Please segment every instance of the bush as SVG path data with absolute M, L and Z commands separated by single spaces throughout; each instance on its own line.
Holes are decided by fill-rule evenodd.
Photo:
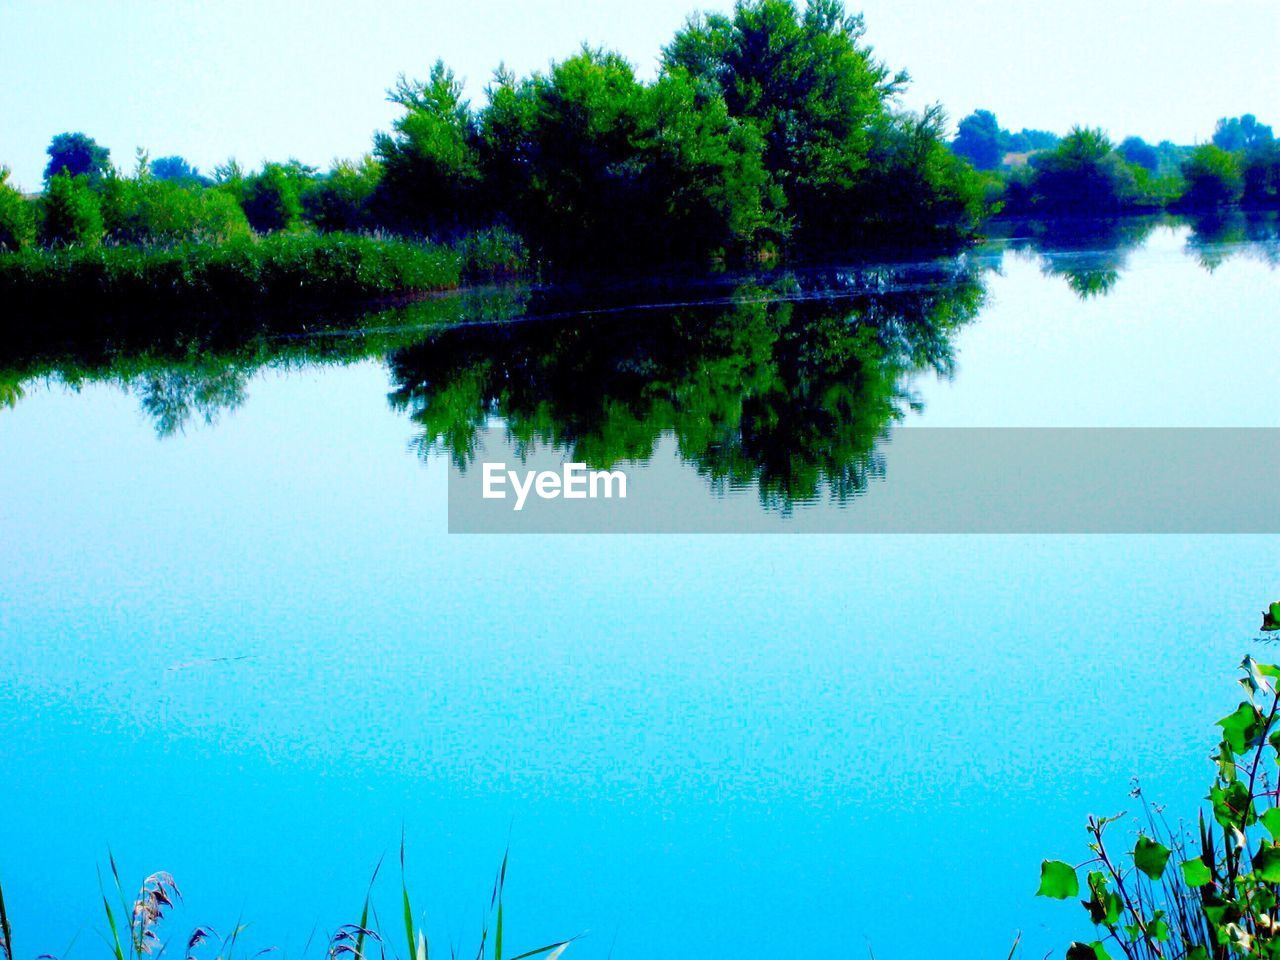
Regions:
M 267 163 L 259 174 L 245 178 L 241 206 L 253 230 L 263 233 L 294 228 L 301 222 L 303 210 L 302 201 L 303 189 L 312 171 L 292 160 L 289 164 Z
M 47 247 L 95 247 L 102 241 L 104 228 L 98 197 L 90 188 L 86 179 L 60 173 L 51 178 L 41 203 L 40 240 Z
M 34 243 L 36 231 L 32 204 L 14 187 L 7 182 L 11 171 L 5 167 L 0 167 L 0 252 L 22 250 Z
M 328 173 L 308 183 L 302 198 L 305 218 L 321 230 L 330 231 L 353 231 L 373 226 L 373 202 L 382 177 L 382 166 L 368 155 L 358 162 L 336 161 Z
M 1207 144 L 1197 148 L 1182 166 L 1182 173 L 1187 185 L 1182 200 L 1185 205 L 1198 208 L 1203 208 L 1234 204 L 1241 200 L 1244 188 L 1244 179 L 1239 157 L 1215 145 Z
M 107 179 L 102 191 L 102 211 L 107 236 L 116 242 L 145 244 L 170 244 L 184 242 L 223 242 L 248 236 L 250 232 L 248 220 L 235 200 L 226 192 L 144 176 L 134 179 L 115 177 Z
M 1049 212 L 1116 212 L 1133 203 L 1139 196 L 1136 177 L 1132 169 L 1114 149 L 1110 140 L 1102 130 L 1076 127 L 1062 140 L 1054 151 L 1037 156 L 1030 184 L 1033 206 Z
M 1170 828 L 1161 814 L 1144 805 L 1145 821 L 1130 850 L 1117 849 L 1106 832 L 1120 817 L 1087 818 L 1091 868 L 1082 889 L 1075 867 L 1062 861 L 1043 861 L 1039 894 L 1058 900 L 1084 895 L 1082 902 L 1101 938 L 1090 943 L 1073 943 L 1067 953 L 1068 960 L 1106 960 L 1111 947 L 1130 960 L 1177 958 L 1184 960 L 1237 960 L 1244 957 L 1280 957 L 1280 924 L 1273 919 L 1280 904 L 1280 800 L 1271 779 L 1280 755 L 1280 700 L 1276 688 L 1280 667 L 1263 665 L 1245 656 L 1241 683 L 1248 697 L 1230 714 L 1217 722 L 1224 735 L 1215 757 L 1218 772 L 1208 792 L 1208 819 L 1202 810 L 1195 834 Z M 1264 631 L 1280 627 L 1280 602 L 1264 614 Z

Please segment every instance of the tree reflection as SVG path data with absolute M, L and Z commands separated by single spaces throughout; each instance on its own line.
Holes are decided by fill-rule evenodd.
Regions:
M 517 445 L 548 444 L 570 450 L 573 459 L 600 468 L 649 459 L 663 436 L 673 436 L 680 455 L 719 489 L 756 486 L 766 504 L 783 507 L 824 493 L 841 501 L 859 493 L 876 470 L 875 444 L 914 403 L 909 387 L 911 375 L 927 369 L 948 376 L 953 368 L 951 334 L 976 316 L 984 291 L 975 268 L 959 260 L 932 267 L 880 267 L 743 282 L 725 304 L 684 306 L 656 311 L 634 309 L 593 316 L 576 313 L 514 324 L 447 329 L 391 357 L 393 407 L 406 411 L 421 429 L 415 445 L 424 452 L 443 446 L 459 466 L 473 461 L 478 433 L 494 417 L 501 417 Z

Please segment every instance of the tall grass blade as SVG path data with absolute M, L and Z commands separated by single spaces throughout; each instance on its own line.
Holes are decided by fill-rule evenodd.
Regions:
M 359 930 L 355 947 L 355 960 L 364 960 L 364 946 L 367 933 L 372 889 L 385 857 L 385 853 L 376 864 L 367 889 L 359 924 Z
M 409 960 L 415 960 L 418 953 L 418 939 L 415 935 L 413 916 L 407 882 L 405 863 L 405 835 L 403 827 L 400 848 L 400 858 L 402 889 L 402 902 L 403 916 Z M 427 952 L 426 943 L 424 935 L 422 945 L 423 960 L 425 960 Z
M 0 884 L 0 955 L 7 960 L 13 960 L 11 928 L 3 895 L 3 888 Z
M 562 955 L 574 938 L 547 945 L 518 955 L 508 960 L 522 960 L 548 953 L 547 960 L 556 960 Z
M 108 943 L 112 948 L 115 960 L 126 960 L 120 939 L 118 926 L 110 903 L 107 896 L 103 879 L 99 870 L 98 875 L 99 885 L 104 909 L 107 918 L 109 930 L 112 938 Z M 109 857 L 113 873 L 115 875 L 118 888 L 119 883 L 114 861 L 109 852 Z

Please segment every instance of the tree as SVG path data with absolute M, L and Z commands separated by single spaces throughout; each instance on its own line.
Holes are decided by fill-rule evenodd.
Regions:
M 1246 114 L 1236 118 L 1223 118 L 1218 120 L 1212 139 L 1213 145 L 1230 152 L 1244 151 L 1271 142 L 1274 138 L 1272 128 L 1268 125 L 1259 123 L 1254 115 Z
M 191 165 L 187 160 L 180 156 L 173 155 L 160 158 L 150 162 L 149 167 L 151 175 L 158 180 L 190 185 L 207 185 L 212 182 L 200 173 L 199 169 Z
M 1101 129 L 1074 127 L 1054 151 L 1039 155 L 1030 184 L 1033 205 L 1052 212 L 1115 212 L 1130 204 L 1137 195 L 1137 184 L 1133 173 Z
M 1196 148 L 1182 166 L 1182 172 L 1188 186 L 1182 198 L 1185 204 L 1195 207 L 1213 207 L 1238 203 L 1243 193 L 1244 181 L 1240 159 L 1234 154 L 1214 144 L 1206 144 Z
M 295 228 L 301 221 L 303 209 L 301 197 L 306 184 L 315 171 L 293 159 L 284 164 L 274 162 L 265 164 L 261 172 L 245 179 L 241 205 L 251 226 L 259 233 Z
M 109 149 L 100 145 L 92 138 L 80 132 L 55 135 L 46 151 L 50 158 L 44 172 L 44 179 L 47 185 L 60 173 L 65 173 L 72 177 L 85 176 L 90 186 L 98 186 L 111 169 Z
M 30 246 L 35 240 L 35 222 L 31 203 L 14 187 L 9 183 L 10 169 L 0 165 L 0 251 L 17 251 Z
M 1119 152 L 1126 162 L 1143 168 L 1152 173 L 1156 172 L 1160 164 L 1160 155 L 1158 150 L 1140 137 L 1130 136 L 1123 141 L 1118 148 Z
M 967 158 L 976 168 L 987 170 L 1000 166 L 1004 152 L 1001 145 L 1001 129 L 994 114 L 986 110 L 978 110 L 960 121 L 957 135 L 950 146 L 957 155 Z
M 371 225 L 374 214 L 373 205 L 383 174 L 382 165 L 370 155 L 358 161 L 335 160 L 328 173 L 311 181 L 307 186 L 302 199 L 306 218 L 322 230 L 331 231 L 355 231 Z
M 476 150 L 476 124 L 468 101 L 462 98 L 462 85 L 441 60 L 436 61 L 427 81 L 407 80 L 402 74 L 387 99 L 403 108 L 404 114 L 393 123 L 393 132 L 377 134 L 373 151 L 383 167 L 382 187 L 389 212 L 406 226 L 418 229 L 453 229 L 471 221 L 476 209 L 474 204 L 480 180 L 479 160 Z
M 90 188 L 88 178 L 83 176 L 73 177 L 61 171 L 50 180 L 42 201 L 41 241 L 48 247 L 75 246 L 97 247 L 103 235 L 103 222 L 98 198 Z

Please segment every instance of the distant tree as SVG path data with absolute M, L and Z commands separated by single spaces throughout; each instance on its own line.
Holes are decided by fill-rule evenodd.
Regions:
M 977 110 L 959 122 L 957 135 L 950 146 L 959 155 L 966 158 L 978 169 L 994 169 L 1000 165 L 1004 151 L 1002 147 L 1002 131 L 994 114 L 986 110 Z
M 1160 154 L 1158 150 L 1140 137 L 1130 136 L 1121 143 L 1118 150 L 1126 162 L 1143 168 L 1153 173 L 1160 167 Z
M 1236 152 L 1245 151 L 1274 140 L 1272 128 L 1268 125 L 1259 123 L 1254 115 L 1246 114 L 1236 118 L 1223 118 L 1218 121 L 1212 139 L 1213 145 L 1227 151 Z
M 90 188 L 88 178 L 84 176 L 73 177 L 62 171 L 51 178 L 42 199 L 42 215 L 40 227 L 40 238 L 43 244 L 50 247 L 73 246 L 96 246 L 101 242 L 103 234 L 103 221 L 98 198 Z
M 0 251 L 17 251 L 30 246 L 35 240 L 35 221 L 31 203 L 22 193 L 9 183 L 10 170 L 6 167 L 0 167 Z
M 1183 198 L 1185 204 L 1199 208 L 1207 208 L 1238 203 L 1243 195 L 1244 179 L 1240 158 L 1235 154 L 1213 144 L 1206 144 L 1196 148 L 1181 169 L 1187 185 Z
M 49 184 L 57 174 L 65 173 L 72 177 L 85 176 L 90 186 L 97 186 L 111 170 L 109 149 L 100 145 L 92 138 L 81 132 L 68 132 L 55 136 L 46 151 L 49 157 L 44 173 L 44 181 Z
M 208 185 L 211 181 L 200 173 L 199 169 L 193 166 L 183 157 L 174 155 L 159 158 L 149 163 L 150 175 L 158 180 L 186 184 L 195 184 Z
M 1023 128 L 1017 135 L 1025 141 L 1029 150 L 1051 150 L 1057 147 L 1062 138 L 1053 132 L 1033 129 Z

